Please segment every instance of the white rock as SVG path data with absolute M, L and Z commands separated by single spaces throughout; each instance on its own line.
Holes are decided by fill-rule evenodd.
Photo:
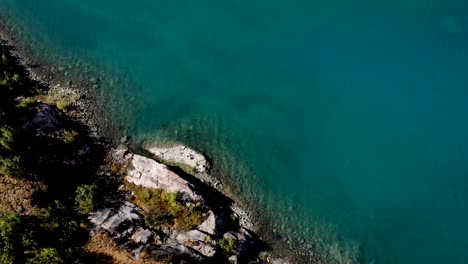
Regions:
M 208 217 L 207 218 L 203 223 L 199 225 L 197 229 L 211 235 L 215 235 L 216 231 L 216 218 L 213 212 L 213 211 L 210 210 L 208 213 Z
M 151 153 L 155 155 L 158 159 L 174 163 L 179 163 L 184 164 L 191 167 L 195 169 L 197 173 L 204 173 L 209 169 L 209 165 L 205 157 L 200 153 L 196 151 L 185 146 L 179 145 L 180 146 L 168 147 L 148 147 L 147 150 Z
M 178 175 L 170 170 L 166 165 L 159 163 L 154 160 L 138 155 L 133 155 L 130 159 L 130 165 L 125 178 L 129 182 L 148 188 L 156 188 L 161 189 L 167 192 L 177 192 L 188 195 L 193 201 L 202 201 L 201 197 L 193 191 L 194 188 L 192 184 L 183 179 Z

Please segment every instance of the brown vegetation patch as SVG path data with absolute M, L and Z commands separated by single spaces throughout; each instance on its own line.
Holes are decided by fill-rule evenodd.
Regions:
M 27 215 L 31 215 L 35 213 L 37 209 L 36 207 L 32 205 L 32 196 L 35 191 L 41 187 L 42 184 L 15 178 L 7 177 L 0 175 L 0 215 L 5 215 L 14 212 L 23 214 Z
M 105 233 L 98 233 L 90 239 L 88 243 L 84 247 L 86 252 L 97 255 L 106 257 L 102 257 L 103 261 L 99 261 L 96 263 L 104 263 L 127 264 L 160 264 L 165 263 L 158 261 L 154 260 L 146 256 L 142 256 L 137 260 L 134 259 L 131 253 L 126 251 L 119 248 L 112 238 L 111 238 Z

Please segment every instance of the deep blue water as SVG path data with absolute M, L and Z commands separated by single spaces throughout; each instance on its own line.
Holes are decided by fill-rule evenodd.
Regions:
M 198 148 L 213 158 L 216 175 L 235 185 L 238 193 L 261 209 L 279 232 L 293 233 L 320 246 L 321 252 L 337 263 L 346 263 L 362 250 L 361 263 L 468 263 L 468 89 L 468 4 L 458 0 L 364 1 L 304 1 L 231 1 L 67 0 L 0 0 L 0 12 L 42 60 L 65 66 L 80 58 L 93 65 L 104 81 L 99 91 L 109 108 L 109 115 L 135 138 L 143 142 L 162 141 L 179 141 Z

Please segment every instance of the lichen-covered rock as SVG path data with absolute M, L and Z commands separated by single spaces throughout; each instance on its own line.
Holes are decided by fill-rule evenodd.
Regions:
M 200 153 L 196 151 L 185 146 L 179 145 L 180 146 L 168 147 L 148 147 L 147 150 L 151 153 L 155 155 L 158 159 L 172 163 L 177 164 L 177 163 L 186 165 L 194 169 L 198 173 L 205 173 L 209 168 L 209 164 L 204 156 Z
M 154 160 L 138 155 L 132 155 L 129 160 L 129 167 L 125 179 L 130 182 L 143 187 L 161 189 L 167 192 L 178 192 L 182 194 L 186 194 L 191 200 L 196 201 L 202 200 L 201 196 L 196 193 L 192 184 L 188 182 L 175 173 L 170 170 L 166 165 L 159 163 Z

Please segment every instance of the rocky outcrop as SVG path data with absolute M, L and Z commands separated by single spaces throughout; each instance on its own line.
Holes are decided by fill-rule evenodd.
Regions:
M 203 199 L 194 190 L 194 186 L 169 169 L 169 167 L 154 160 L 138 155 L 130 153 L 124 147 L 115 152 L 116 155 L 127 160 L 128 168 L 125 178 L 128 182 L 148 188 L 162 189 L 167 192 L 176 192 L 187 195 L 188 198 L 193 201 L 199 201 Z
M 169 226 L 147 227 L 142 216 L 138 213 L 140 209 L 133 204 L 128 202 L 124 203 L 118 210 L 107 209 L 91 214 L 90 221 L 97 227 L 96 231 L 104 230 L 112 234 L 114 238 L 123 239 L 134 244 L 123 243 L 128 248 L 134 251 L 136 257 L 144 249 L 149 253 L 160 257 L 175 255 L 184 259 L 189 258 L 191 263 L 204 262 L 209 261 L 213 263 L 241 263 L 250 252 L 254 251 L 258 241 L 250 231 L 234 223 L 229 217 L 238 214 L 229 206 L 222 206 L 218 204 L 218 200 L 206 199 L 210 193 L 206 193 L 206 188 L 195 189 L 195 185 L 174 172 L 169 167 L 154 160 L 133 153 L 123 146 L 113 151 L 112 157 L 125 165 L 124 177 L 128 182 L 148 188 L 162 189 L 167 192 L 178 192 L 186 195 L 186 201 L 202 203 L 206 208 L 206 219 L 193 230 L 178 230 Z M 234 244 L 232 249 L 228 254 L 221 249 L 220 240 L 231 240 Z M 159 243 L 151 243 L 155 240 Z
M 150 147 L 146 148 L 149 152 L 153 154 L 157 159 L 177 165 L 177 164 L 181 164 L 186 165 L 194 169 L 196 173 L 203 173 L 207 172 L 209 168 L 209 164 L 204 156 L 198 152 L 185 146 L 179 145 L 180 146 L 168 147 Z
M 46 104 L 38 104 L 38 111 L 31 121 L 29 121 L 23 125 L 23 129 L 32 129 L 36 131 L 36 135 L 40 136 L 41 135 L 48 135 L 49 133 L 58 131 L 63 128 L 62 124 L 59 122 L 56 111 Z
M 185 246 L 184 244 L 170 238 L 162 238 L 149 229 L 145 224 L 142 216 L 138 213 L 139 208 L 135 205 L 129 202 L 125 202 L 119 208 L 107 208 L 89 215 L 90 222 L 93 226 L 91 232 L 95 234 L 104 231 L 110 234 L 121 246 L 121 247 L 133 252 L 136 258 L 140 255 L 143 250 L 147 251 L 159 258 L 163 258 L 167 256 L 176 256 L 181 259 L 188 259 L 200 262 L 204 262 L 204 256 L 198 250 Z M 164 243 L 160 240 L 163 239 Z
M 125 202 L 118 209 L 111 208 L 107 208 L 91 214 L 88 218 L 94 226 L 92 232 L 96 233 L 102 231 L 106 231 L 112 235 L 119 238 L 126 237 L 133 239 L 138 243 L 142 242 L 146 243 L 153 234 L 150 230 L 141 228 L 140 226 L 143 221 L 142 216 L 138 212 L 138 207 L 130 202 Z

